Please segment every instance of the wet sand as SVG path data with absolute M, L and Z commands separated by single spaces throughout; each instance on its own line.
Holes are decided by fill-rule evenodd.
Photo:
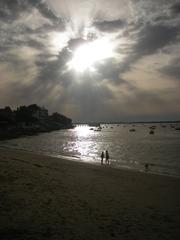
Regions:
M 152 240 L 161 239 L 180 239 L 180 178 L 170 177 L 117 169 L 103 166 L 98 166 L 66 160 L 20 151 L 4 149 L 0 149 L 0 240 L 16 239 L 20 240 L 33 239 L 70 239 L 75 240 L 88 239 L 130 239 L 154 239 Z

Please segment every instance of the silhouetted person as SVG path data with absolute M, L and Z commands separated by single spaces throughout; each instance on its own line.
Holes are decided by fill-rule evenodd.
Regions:
M 106 164 L 107 164 L 111 163 L 109 161 L 109 154 L 107 149 L 106 151 L 106 157 L 105 155 L 106 159 Z
M 104 155 L 104 151 L 102 151 L 101 156 L 101 166 L 103 163 Z
M 145 170 L 148 171 L 149 169 L 149 164 L 147 163 L 145 163 Z

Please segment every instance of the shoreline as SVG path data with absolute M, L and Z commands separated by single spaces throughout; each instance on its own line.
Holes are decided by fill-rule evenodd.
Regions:
M 117 169 L 124 171 L 129 171 L 138 172 L 146 174 L 158 175 L 163 176 L 176 178 L 180 178 L 180 175 L 171 174 L 167 173 L 154 172 L 149 170 L 148 171 L 141 169 L 126 167 L 124 167 L 110 163 L 110 165 L 106 166 L 105 164 L 101 165 L 100 162 L 100 158 L 99 161 L 84 161 L 82 157 L 68 155 L 64 155 L 58 154 L 59 155 L 45 153 L 43 152 L 37 152 L 25 149 L 12 148 L 8 146 L 4 146 L 0 145 L 0 149 L 7 149 L 12 150 L 19 151 L 40 155 L 54 158 L 61 159 L 65 160 L 84 164 L 88 164 L 96 166 L 106 167 L 110 168 Z
M 2 129 L 0 129 L 1 136 L 0 137 L 0 142 L 3 141 L 16 139 L 26 137 L 32 136 L 36 136 L 41 134 L 44 133 L 48 133 L 56 131 L 58 131 L 66 129 L 72 129 L 74 128 L 73 124 L 72 126 L 62 126 L 59 128 L 55 128 L 41 129 L 31 128 L 33 129 L 24 129 L 22 128 L 18 129 L 18 128 L 13 130 L 15 130 L 14 132 L 12 131 L 2 132 Z
M 0 148 L 0 179 L 1 183 L 0 188 L 0 236 L 2 240 L 40 239 L 71 239 L 75 240 L 84 239 L 90 240 L 95 239 L 141 239 L 163 239 L 179 239 L 180 235 L 179 223 L 180 221 L 180 179 L 172 177 L 125 170 L 79 162 L 70 161 L 38 154 L 10 149 L 4 149 Z

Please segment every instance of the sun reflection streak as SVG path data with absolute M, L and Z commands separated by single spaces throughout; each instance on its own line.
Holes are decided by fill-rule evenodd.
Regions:
M 78 126 L 75 128 L 76 134 L 77 132 L 77 137 L 88 137 L 86 136 L 90 135 L 91 132 L 88 126 Z
M 82 126 L 77 126 L 75 129 L 76 136 L 77 140 L 75 144 L 76 145 L 75 149 L 76 148 L 78 153 L 79 153 L 82 158 L 83 156 L 84 161 L 90 161 L 89 157 L 90 151 L 91 150 L 90 147 L 90 143 L 89 138 L 91 138 L 92 132 L 89 127 L 90 126 L 84 125 L 80 125 Z

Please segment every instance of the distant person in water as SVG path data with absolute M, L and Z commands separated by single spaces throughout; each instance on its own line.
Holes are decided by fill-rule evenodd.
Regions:
M 149 164 L 147 163 L 145 163 L 145 170 L 148 171 L 149 171 Z
M 105 155 L 106 159 L 106 166 L 108 164 L 109 165 L 110 164 L 109 157 L 109 153 L 107 149 L 106 152 L 106 157 Z
M 104 151 L 102 151 L 101 156 L 101 165 L 103 165 L 104 155 Z

